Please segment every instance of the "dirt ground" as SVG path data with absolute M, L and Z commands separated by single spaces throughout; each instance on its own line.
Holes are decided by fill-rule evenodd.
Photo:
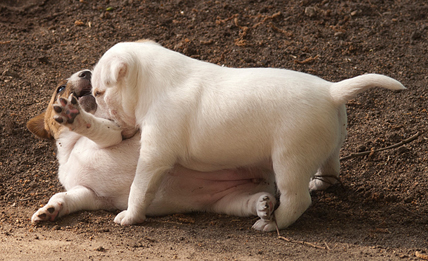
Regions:
M 104 0 L 0 0 L 0 134 L 0 260 L 92 260 L 167 259 L 224 260 L 428 260 L 428 148 L 427 143 L 428 111 L 428 3 L 424 0 L 354 0 L 350 1 L 328 0 L 279 1 L 275 0 L 203 1 L 174 0 L 170 1 Z M 332 81 L 337 81 L 368 72 L 385 74 L 395 78 L 409 88 L 398 93 L 380 89 L 371 89 L 348 103 L 349 134 L 341 153 L 343 157 L 355 153 L 388 147 L 404 141 L 402 146 L 344 160 L 341 165 L 341 184 L 335 185 L 326 191 L 313 193 L 313 204 L 294 225 L 281 231 L 281 239 L 274 233 L 262 233 L 250 229 L 256 218 L 241 218 L 201 213 L 150 218 L 140 226 L 122 227 L 113 223 L 114 213 L 102 211 L 76 213 L 52 223 L 32 226 L 29 220 L 33 212 L 48 201 L 49 197 L 63 189 L 57 179 L 57 165 L 53 143 L 35 138 L 25 127 L 26 120 L 44 110 L 56 84 L 78 70 L 92 68 L 104 52 L 119 41 L 133 41 L 141 38 L 150 38 L 169 48 L 195 58 L 231 67 L 268 67 L 287 68 L 310 73 Z

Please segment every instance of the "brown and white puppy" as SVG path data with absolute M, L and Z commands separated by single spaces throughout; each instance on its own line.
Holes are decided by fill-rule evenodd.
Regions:
M 102 118 L 106 114 L 99 110 L 91 93 L 91 71 L 85 70 L 73 75 L 65 82 L 57 87 L 45 112 L 31 119 L 27 124 L 28 129 L 37 136 L 48 139 L 55 139 L 59 164 L 58 176 L 61 183 L 67 191 L 53 195 L 47 204 L 32 215 L 31 222 L 51 221 L 58 217 L 82 210 L 127 210 L 129 192 L 136 170 L 140 147 L 140 132 L 128 139 L 122 140 L 121 129 L 112 121 Z M 159 215 L 197 211 L 206 211 L 241 216 L 257 215 L 262 219 L 270 219 L 276 202 L 274 197 L 275 187 L 272 175 L 259 168 L 226 170 L 211 172 L 198 172 L 176 165 L 164 178 L 154 200 L 148 209 L 147 215 Z
M 190 58 L 149 41 L 120 43 L 114 46 L 103 55 L 94 69 L 92 83 L 98 106 L 109 112 L 109 117 L 127 131 L 138 128 L 141 132 L 141 145 L 136 174 L 132 184 L 127 209 L 116 216 L 115 222 L 126 225 L 143 222 L 164 177 L 176 164 L 198 171 L 213 171 L 240 167 L 269 166 L 275 175 L 275 179 L 280 195 L 280 205 L 275 211 L 275 217 L 278 227 L 282 229 L 293 223 L 309 206 L 311 202 L 308 186 L 312 189 L 321 189 L 329 185 L 319 180 L 311 180 L 314 175 L 339 176 L 339 152 L 346 135 L 346 109 L 344 104 L 358 93 L 375 86 L 396 90 L 404 89 L 403 84 L 384 75 L 368 74 L 333 83 L 312 75 L 284 69 L 266 68 L 228 68 Z M 271 220 L 257 224 L 258 229 L 268 231 L 275 230 L 275 223 Z

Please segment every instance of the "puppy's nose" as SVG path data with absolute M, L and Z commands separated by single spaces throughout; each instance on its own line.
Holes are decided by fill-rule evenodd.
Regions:
M 83 71 L 81 72 L 80 72 L 78 76 L 81 78 L 89 80 L 91 79 L 91 71 Z

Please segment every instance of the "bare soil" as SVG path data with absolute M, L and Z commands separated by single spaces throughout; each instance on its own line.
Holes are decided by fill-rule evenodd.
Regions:
M 224 260 L 428 260 L 428 148 L 427 143 L 428 111 L 428 3 L 424 0 L 354 0 L 350 1 L 328 0 L 277 1 L 271 0 L 204 1 L 182 0 L 163 1 L 113 0 L 0 0 L 0 207 L 0 260 L 92 260 L 167 259 Z M 44 110 L 54 88 L 59 81 L 84 68 L 92 68 L 104 52 L 117 42 L 150 38 L 169 48 L 195 58 L 231 67 L 268 67 L 287 68 L 310 73 L 332 81 L 337 81 L 368 72 L 386 74 L 399 80 L 409 88 L 401 93 L 372 88 L 348 103 L 349 136 L 342 150 L 342 156 L 388 147 L 418 134 L 415 139 L 399 147 L 342 161 L 341 182 L 325 191 L 312 194 L 313 204 L 295 224 L 281 232 L 282 240 L 274 233 L 262 233 L 250 229 L 255 219 L 199 213 L 151 218 L 140 226 L 122 227 L 113 223 L 114 213 L 102 211 L 76 213 L 51 223 L 34 226 L 29 221 L 31 215 L 55 193 L 63 190 L 57 179 L 57 165 L 54 145 L 47 141 L 37 139 L 24 127 L 27 120 Z

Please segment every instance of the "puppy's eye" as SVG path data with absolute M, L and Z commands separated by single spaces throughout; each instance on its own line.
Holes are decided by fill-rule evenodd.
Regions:
M 60 93 L 64 91 L 66 87 L 66 85 L 62 85 L 58 87 L 57 92 L 58 93 Z

